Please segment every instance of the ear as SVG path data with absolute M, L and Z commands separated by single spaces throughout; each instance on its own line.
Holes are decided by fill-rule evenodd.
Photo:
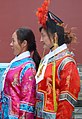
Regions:
M 22 43 L 22 47 L 25 48 L 23 47 L 27 47 L 27 41 L 25 39 Z

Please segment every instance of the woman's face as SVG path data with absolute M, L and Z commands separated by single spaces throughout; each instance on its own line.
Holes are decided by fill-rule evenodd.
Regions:
M 41 37 L 40 41 L 43 42 L 43 48 L 47 49 L 51 49 L 50 48 L 52 45 L 52 43 L 45 29 L 42 28 L 41 33 Z
M 20 45 L 17 38 L 17 35 L 15 31 L 12 35 L 12 40 L 10 44 L 11 47 L 13 51 L 13 54 L 16 56 L 22 53 L 23 50 L 21 42 Z

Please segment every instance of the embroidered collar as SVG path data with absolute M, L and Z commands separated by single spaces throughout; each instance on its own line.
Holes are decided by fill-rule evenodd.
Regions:
M 64 44 L 60 46 L 54 50 L 49 52 L 48 54 L 43 57 L 41 61 L 44 63 L 45 61 L 46 63 L 48 59 L 56 55 L 66 49 L 67 49 L 67 45 L 65 44 Z
M 16 61 L 20 60 L 26 57 L 30 57 L 30 53 L 31 52 L 28 51 L 24 52 L 14 58 L 10 63 Z
M 67 45 L 65 44 L 63 44 L 63 45 L 57 48 L 53 51 L 51 51 L 42 59 L 37 72 L 36 77 L 35 75 L 36 80 L 36 84 L 37 84 L 42 80 L 43 80 L 45 72 L 49 58 L 50 58 L 56 55 L 66 49 L 67 49 Z M 55 59 L 54 58 L 54 60 L 55 60 Z
M 59 47 L 52 51 L 49 52 L 51 52 L 55 55 L 56 55 L 66 49 L 67 49 L 67 45 L 65 44 L 64 44 L 60 46 Z
M 5 80 L 7 73 L 9 70 L 12 64 L 12 63 L 25 58 L 28 57 L 30 57 L 30 53 L 31 52 L 28 51 L 24 52 L 14 58 L 9 64 L 4 73 L 2 77 L 2 89 L 1 89 L 3 92 Z

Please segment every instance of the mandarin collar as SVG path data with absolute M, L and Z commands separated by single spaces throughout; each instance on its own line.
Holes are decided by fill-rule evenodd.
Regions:
M 64 44 L 60 46 L 59 47 L 52 51 L 49 52 L 55 53 L 53 54 L 56 55 L 66 49 L 67 49 L 67 45 L 65 44 Z

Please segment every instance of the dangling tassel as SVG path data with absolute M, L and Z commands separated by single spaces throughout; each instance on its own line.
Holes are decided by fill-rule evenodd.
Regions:
M 45 55 L 45 51 L 46 51 L 45 47 L 42 54 L 42 59 Z
M 53 93 L 54 105 L 54 110 L 56 113 L 58 105 L 56 99 L 56 94 L 55 83 L 55 79 L 56 81 L 55 77 L 56 67 L 55 61 L 54 60 L 52 67 L 52 73 L 53 85 Z

